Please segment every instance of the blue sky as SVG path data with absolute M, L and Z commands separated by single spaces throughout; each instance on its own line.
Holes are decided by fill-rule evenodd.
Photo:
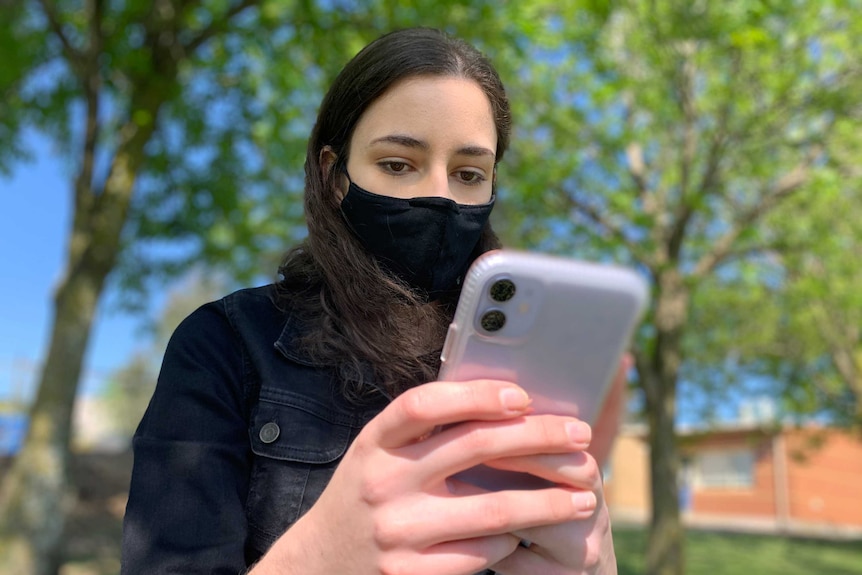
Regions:
M 0 176 L 0 192 L 3 208 L 0 212 L 0 259 L 4 270 L 0 286 L 0 353 L 0 400 L 9 398 L 10 394 L 33 384 L 38 364 L 46 351 L 49 334 L 52 291 L 61 277 L 67 231 L 71 223 L 71 172 L 45 139 L 31 134 L 25 139 L 33 156 L 33 161 L 19 163 L 10 177 Z M 118 312 L 101 305 L 85 362 L 84 393 L 92 393 L 98 389 L 107 374 L 126 363 L 132 352 L 147 343 L 141 330 L 142 319 Z

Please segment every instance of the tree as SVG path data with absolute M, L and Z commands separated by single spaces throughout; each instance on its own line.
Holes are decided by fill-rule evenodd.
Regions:
M 17 129 L 28 122 L 50 134 L 71 158 L 77 171 L 73 182 L 74 214 L 67 247 L 66 269 L 55 293 L 51 339 L 30 416 L 27 437 L 11 471 L 4 478 L 0 500 L 0 541 L 4 570 L 15 572 L 52 573 L 59 567 L 59 544 L 63 529 L 65 485 L 67 481 L 72 408 L 96 308 L 108 277 L 122 250 L 122 236 L 132 202 L 133 192 L 165 106 L 176 99 L 181 87 L 182 68 L 211 38 L 226 31 L 253 0 L 210 6 L 195 2 L 126 2 L 120 6 L 100 0 L 87 1 L 83 9 L 77 5 L 47 0 L 13 5 L 5 17 L 0 44 L 25 46 L 24 56 L 12 60 L 16 67 L 2 77 L 7 112 L 3 123 L 4 166 L 21 154 L 14 142 Z
M 859 290 L 862 280 L 862 272 L 857 263 L 862 251 L 862 225 L 852 215 L 862 201 L 862 181 L 855 167 L 849 169 L 831 170 L 815 180 L 810 200 L 799 206 L 802 218 L 780 222 L 789 229 L 788 233 L 807 234 L 815 240 L 806 252 L 788 254 L 780 260 L 787 279 L 777 292 L 773 305 L 779 306 L 783 313 L 776 313 L 775 340 L 752 347 L 762 355 L 753 361 L 754 368 L 785 384 L 781 390 L 792 410 L 818 414 L 824 412 L 832 417 L 832 421 L 862 429 L 862 295 Z
M 712 348 L 730 350 L 735 359 L 731 368 L 759 381 L 763 391 L 778 399 L 783 416 L 828 417 L 831 423 L 858 426 L 862 423 L 862 300 L 858 291 L 862 276 L 854 258 L 862 249 L 862 225 L 851 215 L 862 200 L 862 182 L 855 160 L 860 152 L 858 118 L 848 117 L 837 121 L 835 138 L 828 151 L 828 161 L 814 172 L 806 193 L 792 199 L 764 223 L 771 233 L 784 238 L 784 249 L 770 254 L 759 266 L 759 273 L 740 274 L 734 281 L 737 293 L 746 293 L 748 297 L 741 297 L 728 291 L 706 290 L 707 297 L 722 298 L 727 320 L 739 327 L 733 333 L 715 334 L 724 341 L 714 341 Z M 696 358 L 701 365 L 717 364 L 718 359 L 711 349 L 701 349 Z M 704 318 L 703 322 L 714 322 L 715 318 Z
M 530 18 L 542 7 L 501 7 L 487 0 L 463 6 L 456 3 L 368 1 L 351 4 L 278 0 L 134 0 L 118 3 L 89 0 L 82 5 L 64 0 L 31 0 L 6 7 L 0 29 L 0 46 L 11 56 L 1 74 L 0 169 L 8 171 L 26 154 L 17 140 L 22 129 L 36 129 L 50 137 L 72 167 L 73 219 L 68 238 L 65 272 L 55 292 L 50 340 L 24 447 L 0 487 L 0 565 L 13 572 L 54 573 L 59 566 L 72 408 L 96 309 L 110 280 L 130 306 L 140 306 L 151 282 L 174 276 L 193 262 L 206 266 L 222 265 L 234 277 L 247 279 L 273 264 L 282 248 L 302 236 L 301 217 L 302 163 L 305 141 L 323 90 L 339 67 L 365 43 L 389 28 L 421 24 L 442 27 L 484 45 L 498 45 L 502 54 L 517 53 L 534 24 Z
M 679 465 L 674 430 L 678 382 L 692 367 L 686 360 L 706 345 L 729 340 L 737 326 L 703 294 L 723 294 L 716 301 L 729 301 L 740 283 L 768 287 L 768 257 L 807 247 L 805 241 L 790 241 L 769 219 L 797 197 L 805 197 L 841 135 L 836 125 L 849 118 L 859 130 L 860 55 L 852 40 L 860 32 L 855 2 L 755 2 L 695 3 L 626 1 L 563 13 L 550 39 L 536 50 L 537 65 L 525 71 L 527 94 L 514 97 L 530 106 L 520 109 L 522 132 L 514 172 L 519 175 L 516 207 L 509 197 L 507 216 L 530 245 L 638 266 L 652 280 L 652 309 L 635 345 L 636 368 L 649 428 L 653 513 L 647 553 L 647 573 L 682 574 L 684 564 L 676 482 Z M 714 350 L 713 360 L 733 350 L 728 346 Z M 750 329 L 757 329 L 753 318 L 737 318 Z

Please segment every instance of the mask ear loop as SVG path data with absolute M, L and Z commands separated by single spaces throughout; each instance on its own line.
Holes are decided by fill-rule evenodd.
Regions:
M 341 154 L 336 159 L 331 171 L 332 184 L 337 186 L 338 184 L 337 179 L 343 174 L 348 179 L 348 187 L 354 183 L 348 172 L 346 165 L 347 163 Z M 345 189 L 342 194 L 341 202 L 347 194 L 347 189 Z
M 348 188 L 352 185 L 354 185 L 354 182 L 347 169 L 347 161 L 342 161 L 342 157 L 339 157 L 334 168 L 337 174 L 343 174 L 347 178 L 348 182 Z M 345 190 L 345 197 L 347 193 Z
M 344 175 L 347 179 L 349 184 L 353 184 L 354 183 L 352 179 L 352 178 L 347 170 L 346 165 L 345 165 L 340 169 L 339 173 Z

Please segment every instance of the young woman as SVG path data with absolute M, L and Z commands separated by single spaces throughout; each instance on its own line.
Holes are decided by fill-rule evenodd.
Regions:
M 366 47 L 341 72 L 323 101 L 309 142 L 306 168 L 307 240 L 287 254 L 276 285 L 240 291 L 197 310 L 179 326 L 167 350 L 155 394 L 134 439 L 135 463 L 124 527 L 123 573 L 238 573 L 248 569 L 255 574 L 471 574 L 488 569 L 505 574 L 617 572 L 598 463 L 613 438 L 621 401 L 610 401 L 596 429 L 571 418 L 530 414 L 528 395 L 513 383 L 487 380 L 459 383 L 435 381 L 439 354 L 464 273 L 476 255 L 499 246 L 487 220 L 495 201 L 496 167 L 507 147 L 510 133 L 509 105 L 499 77 L 487 60 L 471 46 L 430 29 L 410 29 L 386 35 Z M 480 463 L 532 473 L 555 484 L 543 490 L 487 492 L 450 478 L 457 472 Z

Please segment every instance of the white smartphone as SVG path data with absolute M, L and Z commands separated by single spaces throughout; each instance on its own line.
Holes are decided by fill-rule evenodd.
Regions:
M 515 382 L 529 393 L 535 413 L 574 416 L 591 424 L 595 421 L 647 302 L 648 288 L 641 276 L 627 268 L 586 262 L 541 254 L 507 250 L 495 250 L 477 258 L 467 274 L 453 321 L 450 326 L 441 356 L 440 380 L 461 381 L 476 379 L 497 379 Z M 530 475 L 496 470 L 480 466 L 459 474 L 458 478 L 489 489 L 529 489 L 548 484 Z

